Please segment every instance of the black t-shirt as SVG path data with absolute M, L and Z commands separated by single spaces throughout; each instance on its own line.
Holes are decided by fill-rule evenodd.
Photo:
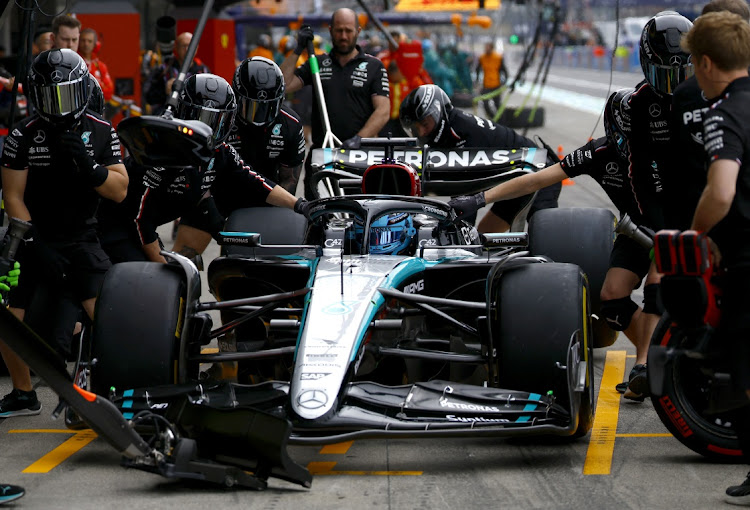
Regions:
M 710 107 L 710 101 L 706 99 L 694 77 L 690 77 L 676 88 L 672 97 L 671 127 L 674 131 L 673 138 L 674 145 L 665 175 L 665 182 L 670 197 L 669 202 L 671 207 L 668 213 L 669 227 L 684 229 L 689 227 L 700 196 L 706 184 L 705 153 L 703 143 L 703 119 Z
M 279 182 L 279 167 L 283 166 L 291 168 L 299 166 L 304 162 L 305 148 L 305 139 L 302 126 L 299 117 L 293 110 L 282 106 L 274 122 L 264 127 L 250 124 L 236 123 L 233 127 L 227 142 L 235 148 L 245 162 L 262 175 L 269 178 L 275 182 Z
M 335 58 L 328 54 L 316 56 L 319 63 L 319 73 L 332 132 L 342 141 L 352 137 L 363 127 L 374 111 L 372 96 L 377 95 L 389 97 L 389 83 L 386 71 L 381 61 L 373 56 L 365 54 L 357 45 L 358 54 L 342 67 Z M 317 95 L 314 94 L 312 124 L 313 145 L 322 146 L 325 130 L 320 116 Z M 312 85 L 313 78 L 309 60 L 294 71 L 305 85 Z
M 238 154 L 230 145 L 223 143 L 215 148 L 215 155 L 205 168 L 187 167 L 146 167 L 136 164 L 130 157 L 126 160 L 129 176 L 128 194 L 125 200 L 118 204 L 110 202 L 103 205 L 100 215 L 100 234 L 103 245 L 128 238 L 144 246 L 157 240 L 157 227 L 188 214 L 205 198 L 216 195 L 217 206 L 221 196 L 225 204 L 229 203 L 247 207 L 264 202 L 275 184 L 256 173 L 242 161 Z
M 639 191 L 630 177 L 627 161 L 623 161 L 615 147 L 608 143 L 606 136 L 592 141 L 566 155 L 560 164 L 564 172 L 570 177 L 575 177 L 583 174 L 590 175 L 603 189 L 621 214 L 626 213 L 631 217 L 636 224 L 643 224 L 643 219 L 638 204 L 640 195 L 649 195 L 650 192 Z
M 708 165 L 715 161 L 727 159 L 739 163 L 740 169 L 737 179 L 735 196 L 728 213 L 709 233 L 720 249 L 725 264 L 730 267 L 739 264 L 750 264 L 750 122 L 750 78 L 744 77 L 731 82 L 720 97 L 711 107 L 704 118 L 703 140 Z
M 2 166 L 14 170 L 28 170 L 24 199 L 34 224 L 44 240 L 55 241 L 67 240 L 95 227 L 94 219 L 101 196 L 80 176 L 76 164 L 71 157 L 63 157 L 57 144 L 61 131 L 35 115 L 16 124 L 5 141 L 2 156 Z M 82 117 L 78 127 L 74 131 L 80 135 L 89 153 L 98 164 L 106 166 L 122 163 L 119 139 L 111 124 L 94 113 L 87 111 Z
M 635 187 L 644 193 L 638 196 L 638 205 L 646 225 L 653 229 L 658 230 L 665 227 L 664 211 L 669 208 L 664 190 L 663 171 L 670 163 L 672 144 L 672 130 L 670 126 L 671 97 L 658 95 L 647 82 L 644 81 L 637 85 L 629 100 L 631 122 L 628 134 L 628 143 L 630 154 L 630 163 L 629 174 Z
M 481 147 L 492 147 L 500 149 L 506 149 L 528 147 L 538 147 L 533 141 L 519 134 L 512 129 L 458 109 L 454 107 L 448 115 L 450 128 L 448 132 L 440 135 L 438 144 L 441 148 L 464 147 L 468 148 Z

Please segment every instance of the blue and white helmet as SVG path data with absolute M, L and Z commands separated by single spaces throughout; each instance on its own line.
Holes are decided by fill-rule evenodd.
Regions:
M 404 212 L 400 213 L 393 213 L 382 216 L 373 222 L 370 228 L 369 239 L 369 253 L 374 254 L 397 255 L 407 249 L 411 243 L 416 233 L 416 229 L 413 225 L 413 221 L 409 213 Z M 354 232 L 356 243 L 362 244 L 364 227 L 361 223 L 355 221 Z

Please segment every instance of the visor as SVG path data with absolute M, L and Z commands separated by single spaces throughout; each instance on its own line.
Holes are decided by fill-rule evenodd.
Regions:
M 269 100 L 256 100 L 245 97 L 239 97 L 238 108 L 240 117 L 245 121 L 259 126 L 263 126 L 272 122 L 278 114 L 282 98 L 277 98 Z
M 227 137 L 231 129 L 234 115 L 234 110 L 208 108 L 192 104 L 181 104 L 179 110 L 179 118 L 186 120 L 197 120 L 207 125 L 212 129 L 215 142 L 221 142 Z
M 77 80 L 68 82 L 49 85 L 36 85 L 31 87 L 33 100 L 37 109 L 51 117 L 56 117 L 60 118 L 83 111 L 88 101 L 88 84 L 83 82 L 83 77 Z
M 661 65 L 650 62 L 644 62 L 643 68 L 646 79 L 655 89 L 663 93 L 671 95 L 676 87 L 681 83 L 694 74 L 692 63 L 684 65 L 678 66 Z

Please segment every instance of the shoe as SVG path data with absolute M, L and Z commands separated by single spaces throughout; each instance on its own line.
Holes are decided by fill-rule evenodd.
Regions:
M 39 402 L 35 391 L 25 392 L 14 388 L 10 393 L 5 396 L 0 402 L 0 418 L 5 418 L 19 416 L 30 416 L 40 414 L 41 410 L 41 403 Z
M 643 402 L 648 395 L 649 397 L 649 390 L 647 376 L 647 364 L 636 364 L 631 371 L 627 390 L 624 392 L 623 396 L 628 399 L 640 402 Z
M 742 484 L 728 487 L 725 492 L 725 502 L 735 505 L 744 506 L 750 506 L 750 472 Z
M 64 418 L 64 422 L 67 428 L 75 431 L 82 430 L 90 428 L 86 422 L 67 404 L 65 411 Z
M 635 365 L 631 370 L 628 377 L 628 381 L 620 383 L 616 385 L 616 391 L 622 394 L 626 392 L 630 383 L 634 376 L 638 366 L 646 366 L 644 365 Z
M 21 487 L 12 485 L 0 484 L 0 505 L 16 500 L 20 498 L 25 495 L 25 490 Z

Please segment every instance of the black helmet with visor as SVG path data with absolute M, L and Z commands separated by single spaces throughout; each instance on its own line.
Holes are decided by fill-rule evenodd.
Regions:
M 676 87 L 687 78 L 694 74 L 691 56 L 680 47 L 681 37 L 691 29 L 692 23 L 685 17 L 674 11 L 663 11 L 658 13 L 647 22 L 643 30 L 639 46 L 640 62 L 646 79 L 652 88 L 663 95 L 671 95 Z
M 232 84 L 238 98 L 238 117 L 240 122 L 257 126 L 266 126 L 271 124 L 279 113 L 285 90 L 284 78 L 281 69 L 272 61 L 263 57 L 253 57 L 243 61 L 235 71 Z
M 201 73 L 188 77 L 180 95 L 176 113 L 177 118 L 185 120 L 197 120 L 206 124 L 212 129 L 214 146 L 224 141 L 230 133 L 233 123 L 237 105 L 234 92 L 228 82 L 219 76 L 207 73 Z
M 402 127 L 408 136 L 418 138 L 420 143 L 438 145 L 442 137 L 447 135 L 449 128 L 449 114 L 454 108 L 447 94 L 437 85 L 428 84 L 420 86 L 409 93 L 400 106 L 399 116 Z
M 85 62 L 81 56 L 73 50 L 67 49 L 53 49 L 41 52 L 33 61 L 28 76 L 28 85 L 30 100 L 41 118 L 53 125 L 64 128 L 69 128 L 75 125 L 84 113 L 88 103 L 89 95 L 89 82 L 91 78 Z

